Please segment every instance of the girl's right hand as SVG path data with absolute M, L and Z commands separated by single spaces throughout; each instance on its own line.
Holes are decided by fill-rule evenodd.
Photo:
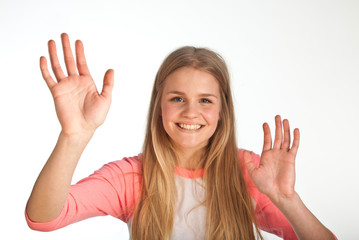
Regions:
M 55 42 L 51 39 L 48 44 L 51 66 L 57 81 L 54 81 L 49 72 L 47 66 L 47 62 L 45 57 L 40 57 L 40 66 L 42 75 L 48 86 L 54 99 L 56 112 L 62 128 L 62 133 L 69 135 L 88 133 L 93 133 L 104 121 L 109 110 L 114 82 L 114 70 L 108 70 L 104 76 L 102 92 L 98 92 L 94 82 L 90 74 L 87 66 L 82 42 L 78 40 L 75 45 L 76 55 L 76 64 L 73 57 L 71 49 L 68 35 L 64 33 L 61 36 L 64 55 L 64 59 L 68 76 L 66 76 L 61 68 L 57 55 Z

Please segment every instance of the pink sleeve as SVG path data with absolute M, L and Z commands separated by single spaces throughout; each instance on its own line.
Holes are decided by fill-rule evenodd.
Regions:
M 123 160 L 112 162 L 103 166 L 100 170 L 95 171 L 95 173 L 83 179 L 76 184 L 71 186 L 67 200 L 59 216 L 55 219 L 49 222 L 41 223 L 31 221 L 25 211 L 26 220 L 30 228 L 39 231 L 50 231 L 61 228 L 68 225 L 91 217 L 109 215 L 120 219 L 126 222 L 131 218 L 140 193 L 141 175 L 141 164 L 138 156 L 131 158 L 124 158 Z
M 265 231 L 276 235 L 286 240 L 292 240 L 298 239 L 290 223 L 286 218 L 280 211 L 270 200 L 265 194 L 260 193 L 251 180 L 247 171 L 243 164 L 243 156 L 244 150 L 239 148 L 239 157 L 242 169 L 248 188 L 250 194 L 256 203 L 255 211 L 260 229 Z M 256 167 L 258 167 L 260 163 L 260 156 L 256 154 L 252 153 L 252 158 L 254 162 Z M 335 235 L 332 233 L 335 239 L 337 239 Z

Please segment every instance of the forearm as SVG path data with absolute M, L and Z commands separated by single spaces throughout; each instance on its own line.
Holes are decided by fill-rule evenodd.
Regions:
M 302 240 L 319 239 L 327 240 L 331 239 L 335 239 L 332 233 L 315 217 L 305 205 L 296 192 L 291 199 L 282 199 L 278 202 L 274 203 L 285 216 L 291 224 L 298 238 Z
M 27 213 L 30 219 L 37 222 L 46 222 L 54 219 L 59 215 L 67 198 L 73 174 L 81 155 L 87 144 L 91 138 L 93 133 L 85 133 L 73 135 L 67 135 L 61 132 L 56 145 L 51 155 L 39 175 L 29 199 L 27 207 Z

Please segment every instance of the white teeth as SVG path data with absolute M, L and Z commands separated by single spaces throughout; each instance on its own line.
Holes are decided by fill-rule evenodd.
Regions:
M 184 124 L 180 123 L 179 126 L 184 129 L 191 130 L 196 130 L 200 128 L 202 126 L 197 124 L 196 125 L 192 125 Z

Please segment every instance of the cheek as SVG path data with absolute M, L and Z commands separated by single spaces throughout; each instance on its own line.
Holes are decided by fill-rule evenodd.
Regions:
M 172 107 L 167 104 L 163 104 L 161 107 L 161 111 L 162 119 L 165 121 L 169 121 L 167 120 L 171 119 L 174 114 L 174 110 L 173 107 Z
M 172 106 L 169 104 L 163 104 L 161 110 L 162 123 L 164 128 L 168 135 L 171 130 L 172 130 L 174 126 L 173 122 L 177 119 L 178 113 L 178 109 L 175 108 L 177 107 Z
M 207 109 L 203 111 L 203 114 L 206 116 L 207 122 L 213 125 L 217 125 L 218 121 L 219 121 L 220 113 L 218 108 L 214 108 L 210 109 Z

